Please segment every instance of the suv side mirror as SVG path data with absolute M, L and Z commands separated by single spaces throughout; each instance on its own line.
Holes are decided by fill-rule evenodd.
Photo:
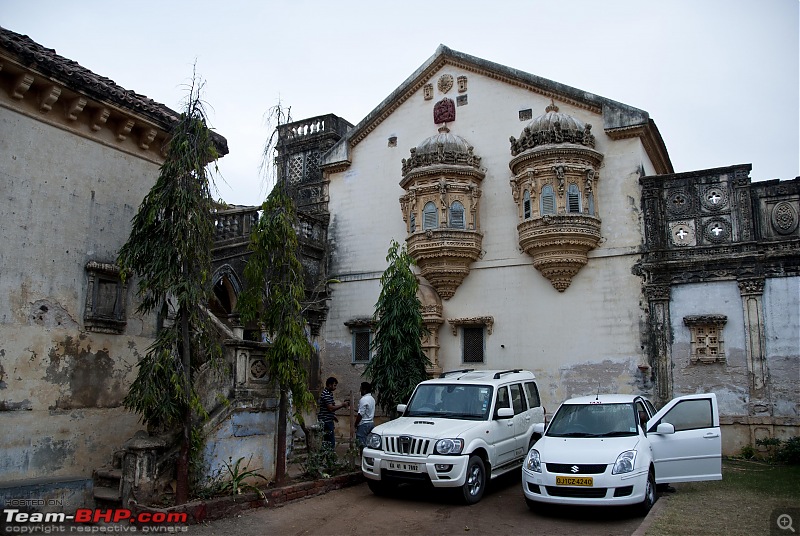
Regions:
M 497 418 L 502 419 L 512 418 L 514 416 L 514 412 L 512 408 L 499 408 L 496 413 L 497 417 Z
M 545 424 L 543 423 L 535 423 L 533 429 L 534 433 L 541 435 L 545 434 L 544 433 L 545 428 Z
M 397 409 L 398 414 L 401 416 L 403 416 L 407 408 L 407 405 L 405 404 L 398 404 L 396 409 Z

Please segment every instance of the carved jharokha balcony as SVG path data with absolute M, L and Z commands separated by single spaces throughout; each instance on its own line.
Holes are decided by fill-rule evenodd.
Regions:
M 572 278 L 588 261 L 587 253 L 598 246 L 600 239 L 600 219 L 591 216 L 580 214 L 561 214 L 557 215 L 549 215 L 524 221 L 518 225 L 519 244 L 522 249 L 533 258 L 534 267 L 542 273 L 560 293 L 570 286 Z
M 470 271 L 469 265 L 480 257 L 481 251 L 482 233 L 478 231 L 447 228 L 437 228 L 413 233 L 407 239 L 407 243 L 409 255 L 414 258 L 421 271 L 421 275 L 434 287 L 441 298 L 446 300 L 453 296 L 456 290 Z

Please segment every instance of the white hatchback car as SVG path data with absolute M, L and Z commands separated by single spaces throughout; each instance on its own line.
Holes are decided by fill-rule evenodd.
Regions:
M 567 505 L 635 505 L 645 515 L 656 501 L 656 484 L 721 479 L 721 440 L 717 400 L 714 393 L 684 396 L 674 399 L 657 412 L 647 399 L 634 395 L 600 395 L 569 399 L 559 407 L 543 435 L 528 452 L 522 471 L 522 486 L 527 504 L 533 511 L 545 503 Z M 545 431 L 541 424 L 533 428 L 539 432 Z

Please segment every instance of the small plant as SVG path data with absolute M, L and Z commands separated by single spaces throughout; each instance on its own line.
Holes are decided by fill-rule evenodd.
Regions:
M 754 447 L 748 444 L 742 447 L 740 453 L 742 458 L 749 460 L 754 459 L 756 455 L 756 451 Z
M 237 495 L 247 491 L 253 491 L 257 493 L 263 498 L 264 494 L 258 487 L 246 480 L 252 478 L 259 478 L 267 482 L 267 478 L 259 473 L 259 469 L 248 469 L 247 464 L 242 468 L 242 462 L 245 457 L 240 457 L 234 464 L 231 457 L 228 462 L 223 462 L 224 467 L 219 468 L 209 480 L 208 484 L 197 491 L 198 498 L 208 498 L 223 495 Z M 224 475 L 224 471 L 227 471 L 229 479 Z
M 337 473 L 341 465 L 338 460 L 335 452 L 328 443 L 321 442 L 314 449 L 309 451 L 305 461 L 301 466 L 305 475 L 312 478 L 327 478 Z

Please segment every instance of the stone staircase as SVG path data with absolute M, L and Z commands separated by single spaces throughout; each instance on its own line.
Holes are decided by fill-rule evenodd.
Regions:
M 111 465 L 93 470 L 93 495 L 96 508 L 110 509 L 115 508 L 122 508 L 122 463 L 124 452 L 120 450 L 115 452 L 112 458 Z

